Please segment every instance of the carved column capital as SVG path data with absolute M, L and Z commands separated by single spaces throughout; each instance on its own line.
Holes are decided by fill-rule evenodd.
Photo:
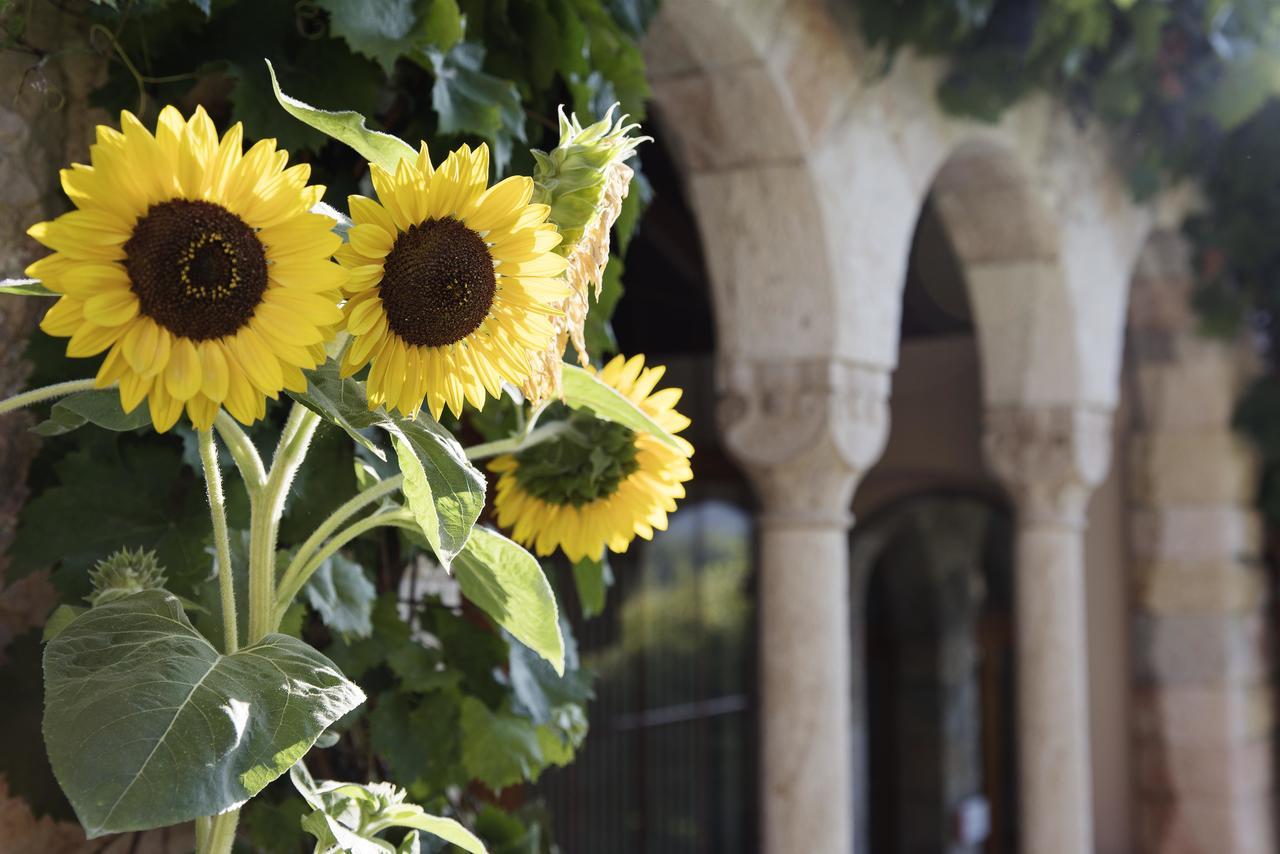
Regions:
M 995 407 L 986 412 L 984 447 L 990 467 L 1012 493 L 1020 515 L 1026 520 L 1077 528 L 1084 527 L 1086 504 L 1094 488 L 1102 482 L 1109 468 L 1112 442 L 1111 412 L 1081 407 L 1054 406 L 1050 407 Z
M 761 499 L 765 524 L 846 528 L 853 521 L 849 508 L 858 479 L 881 456 L 888 433 L 889 371 L 843 361 L 823 359 L 776 362 L 736 362 L 721 366 L 718 420 L 728 450 L 745 468 Z

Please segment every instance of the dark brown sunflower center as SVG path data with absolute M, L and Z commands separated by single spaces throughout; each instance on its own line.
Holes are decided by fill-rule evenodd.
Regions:
M 236 215 L 216 204 L 204 201 L 174 200 L 153 205 L 135 224 L 131 237 L 125 244 L 126 267 L 142 313 L 177 335 L 196 340 L 212 339 L 235 333 L 250 320 L 267 286 L 267 265 L 265 249 L 253 230 Z
M 487 246 L 478 234 L 452 218 L 425 221 L 399 234 L 384 262 L 384 274 L 379 293 L 391 331 L 408 343 L 420 346 L 446 346 L 462 340 L 481 326 L 493 303 L 496 290 L 495 270 Z

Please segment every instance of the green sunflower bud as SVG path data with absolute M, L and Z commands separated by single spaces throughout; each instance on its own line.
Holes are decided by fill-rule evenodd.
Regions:
M 138 549 L 135 553 L 125 548 L 117 551 L 104 560 L 98 561 L 89 574 L 94 590 L 86 599 L 95 606 L 120 599 L 145 590 L 162 589 L 167 581 L 164 570 L 158 563 L 154 552 Z
M 535 161 L 533 202 L 547 204 L 551 210 L 549 218 L 561 232 L 562 242 L 556 250 L 570 261 L 565 276 L 574 291 L 559 307 L 564 315 L 554 319 L 558 339 L 545 352 L 534 355 L 536 369 L 523 390 L 528 399 L 539 401 L 560 393 L 560 358 L 570 338 L 584 367 L 589 361 L 583 332 L 592 288 L 599 299 L 604 268 L 609 258 L 610 230 L 619 215 L 634 172 L 625 163 L 639 144 L 652 138 L 635 134 L 640 125 L 626 123 L 627 115 L 614 120 L 615 103 L 601 120 L 584 128 L 575 117 L 560 110 L 560 144 L 549 153 L 532 151 Z

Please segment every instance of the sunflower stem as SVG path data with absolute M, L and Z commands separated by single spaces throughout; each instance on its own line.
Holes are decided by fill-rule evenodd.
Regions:
M 30 390 L 0 401 L 0 415 L 45 401 L 79 392 L 92 390 L 96 388 L 96 380 L 92 378 L 68 381 Z
M 554 438 L 573 429 L 568 421 L 557 421 L 534 429 L 523 435 L 472 446 L 464 450 L 467 459 L 474 461 L 509 453 L 515 453 Z
M 353 523 L 336 534 L 305 563 L 292 579 L 288 579 L 282 584 L 275 603 L 277 621 L 281 618 L 293 599 L 302 589 L 313 573 L 330 557 L 350 541 L 372 529 L 383 526 L 396 526 L 417 527 L 412 514 L 408 509 L 399 508 L 375 514 Z
M 224 652 L 229 655 L 238 650 L 238 631 L 236 602 L 224 497 L 217 450 L 212 431 L 203 429 L 198 431 L 199 447 L 211 513 L 215 550 L 218 563 L 218 575 L 224 634 Z
M 201 844 L 197 849 L 197 854 L 231 854 L 233 847 L 240 809 L 238 808 L 212 817 L 208 821 L 208 829 Z
M 253 643 L 278 628 L 279 621 L 276 606 L 276 549 L 279 524 L 291 484 L 306 455 L 307 450 L 321 417 L 300 404 L 294 404 L 283 431 L 263 488 L 252 503 L 250 541 L 250 611 L 249 642 Z
M 298 549 L 293 559 L 281 577 L 279 586 L 283 590 L 289 589 L 296 577 L 307 564 L 311 556 L 328 537 L 353 515 L 377 500 L 401 488 L 403 481 L 403 475 L 395 475 L 367 488 L 339 507 L 326 519 Z M 285 608 L 290 603 L 286 599 Z
M 214 427 L 226 445 L 240 472 L 246 487 L 251 497 L 261 491 L 266 479 L 265 467 L 255 446 L 243 429 L 226 411 L 219 409 L 214 422 Z

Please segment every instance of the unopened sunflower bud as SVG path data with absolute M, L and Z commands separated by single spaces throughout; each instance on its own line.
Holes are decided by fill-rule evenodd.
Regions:
M 620 213 L 634 171 L 624 163 L 639 145 L 652 137 L 633 135 L 640 125 L 626 123 L 627 115 L 614 120 L 615 104 L 600 121 L 583 128 L 575 116 L 567 116 L 560 108 L 560 144 L 550 153 L 535 151 L 534 202 L 550 206 L 550 219 L 557 227 L 563 239 L 556 251 L 569 261 L 565 276 L 574 292 L 557 306 L 564 314 L 552 320 L 558 334 L 553 346 L 531 355 L 535 368 L 522 390 L 531 401 L 538 402 L 560 394 L 560 364 L 566 344 L 571 339 L 584 367 L 589 363 L 584 330 L 591 290 L 599 299 L 604 268 L 609 258 L 610 230 Z
M 145 590 L 162 589 L 167 581 L 163 568 L 159 566 L 154 552 L 139 548 L 135 553 L 123 548 L 104 560 L 98 561 L 89 574 L 94 591 L 85 599 L 95 606 L 120 599 Z

